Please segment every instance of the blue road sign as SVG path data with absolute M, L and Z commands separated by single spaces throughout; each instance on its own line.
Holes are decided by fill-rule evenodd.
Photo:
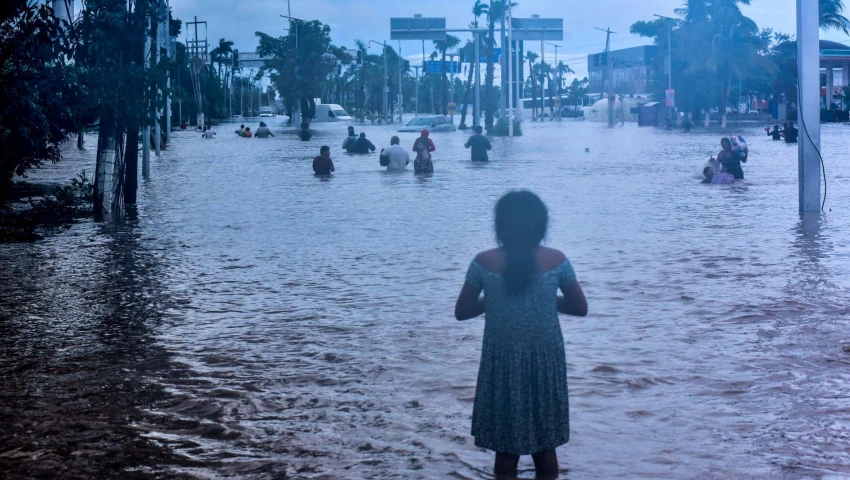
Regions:
M 426 61 L 426 73 L 442 73 L 442 61 Z M 455 74 L 460 73 L 459 63 L 455 61 L 446 61 L 446 72 Z
M 500 48 L 494 48 L 494 63 L 499 63 L 502 49 Z M 487 62 L 487 58 L 486 54 L 480 56 L 480 63 L 485 63 Z

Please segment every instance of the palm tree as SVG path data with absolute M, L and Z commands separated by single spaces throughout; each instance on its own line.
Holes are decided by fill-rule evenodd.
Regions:
M 441 56 L 441 102 L 440 106 L 443 114 L 447 114 L 448 92 L 447 67 L 446 62 L 447 53 L 456 49 L 460 44 L 460 39 L 454 35 L 447 34 L 444 40 L 436 40 L 433 42 L 436 50 Z
M 529 65 L 529 80 L 531 88 L 532 112 L 532 121 L 536 121 L 537 114 L 536 91 L 535 66 L 534 62 L 539 58 L 538 54 L 531 51 L 527 51 L 525 59 Z
M 225 38 L 221 38 L 218 46 L 210 51 L 211 64 L 218 63 L 218 75 L 219 79 L 222 79 L 222 68 L 225 64 L 225 61 L 229 59 L 233 51 L 234 42 L 226 40 Z
M 720 93 L 721 128 L 727 128 L 727 119 L 726 108 L 729 102 L 729 97 L 733 76 L 744 80 L 752 71 L 765 71 L 770 72 L 776 69 L 775 65 L 759 53 L 764 47 L 764 41 L 759 35 L 758 27 L 752 20 L 741 13 L 738 3 L 748 4 L 749 0 L 717 0 L 713 2 L 706 0 L 689 0 L 684 8 L 677 10 L 687 23 L 693 25 L 695 34 L 705 39 L 710 34 L 711 42 L 706 49 L 696 49 L 696 60 L 686 69 L 686 73 L 709 72 L 717 76 Z
M 362 63 L 359 70 L 360 75 L 359 84 L 359 88 L 356 95 L 357 101 L 357 107 L 358 116 L 362 122 L 365 118 L 365 70 L 367 62 L 366 60 L 367 54 L 367 44 L 361 40 L 355 40 L 355 42 L 357 49 L 360 53 Z
M 831 29 L 842 30 L 846 35 L 850 35 L 850 21 L 843 15 L 844 7 L 842 0 L 819 0 L 819 5 L 820 27 L 826 30 Z
M 469 98 L 472 87 L 473 75 L 476 68 L 480 68 L 480 58 L 474 58 L 475 50 L 474 39 L 468 42 L 464 48 L 467 58 L 471 59 L 467 82 L 467 86 L 465 90 L 460 122 L 459 129 L 466 129 L 465 121 L 467 112 L 467 106 L 469 102 Z M 489 5 L 482 2 L 482 0 L 476 0 L 472 10 L 474 17 L 474 21 L 470 24 L 470 28 L 477 29 L 479 17 L 488 13 L 489 9 Z M 480 89 L 480 85 L 475 84 L 475 88 Z

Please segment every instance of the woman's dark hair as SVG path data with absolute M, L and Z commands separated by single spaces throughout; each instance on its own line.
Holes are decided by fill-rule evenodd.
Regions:
M 727 143 L 729 143 L 731 147 L 731 140 L 727 137 L 723 137 L 721 140 L 721 144 L 722 146 L 724 142 Z
M 514 294 L 522 294 L 531 282 L 536 272 L 535 259 L 535 250 L 543 240 L 546 234 L 548 222 L 548 210 L 539 197 L 530 191 L 523 190 L 508 193 L 499 200 L 495 208 L 497 240 L 506 252 L 506 264 L 502 275 L 508 292 Z

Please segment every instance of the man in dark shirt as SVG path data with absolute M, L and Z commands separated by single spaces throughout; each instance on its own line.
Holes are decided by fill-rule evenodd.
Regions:
M 487 151 L 493 149 L 489 141 L 482 133 L 483 130 L 481 126 L 475 126 L 472 130 L 476 133 L 469 138 L 465 145 L 466 149 L 471 147 L 471 157 L 472 161 L 481 161 L 485 162 L 489 160 Z
M 363 154 L 371 152 L 375 152 L 376 148 L 372 142 L 367 139 L 365 133 L 361 132 L 359 138 L 355 141 L 354 148 L 350 151 L 353 153 Z
M 313 164 L 314 175 L 329 175 L 336 170 L 335 169 L 332 159 L 330 157 L 330 149 L 327 145 L 320 148 L 320 155 L 314 158 Z
M 787 128 L 784 129 L 784 135 L 786 143 L 797 143 L 798 139 L 798 132 L 796 127 L 794 127 L 793 123 L 789 121 Z
M 778 125 L 774 125 L 772 130 L 771 130 L 766 133 L 774 139 L 772 140 L 781 140 L 781 132 Z

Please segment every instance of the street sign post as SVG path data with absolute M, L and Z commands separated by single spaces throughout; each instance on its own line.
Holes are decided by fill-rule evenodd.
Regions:
M 424 55 L 424 40 L 430 40 L 445 41 L 448 32 L 465 32 L 472 33 L 474 37 L 475 52 L 472 58 L 478 58 L 480 62 L 474 62 L 476 85 L 481 85 L 481 79 L 480 66 L 481 62 L 486 62 L 486 59 L 482 59 L 480 52 L 480 38 L 482 34 L 486 33 L 486 29 L 469 28 L 461 29 L 446 29 L 446 18 L 426 18 L 419 16 L 409 18 L 390 18 L 391 40 L 412 40 L 423 41 L 423 57 Z M 475 88 L 475 104 L 473 116 L 473 125 L 478 127 L 480 119 L 480 88 Z M 460 68 L 455 61 L 452 66 L 447 66 L 447 73 L 460 73 Z M 426 64 L 423 72 L 442 73 L 442 66 L 436 71 Z

